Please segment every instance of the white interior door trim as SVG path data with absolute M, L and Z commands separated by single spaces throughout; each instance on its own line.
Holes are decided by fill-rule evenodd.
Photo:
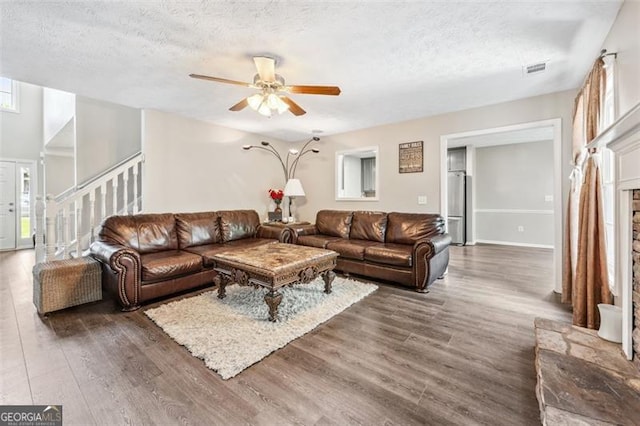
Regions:
M 562 172 L 562 118 L 542 120 L 505 126 L 483 129 L 451 134 L 442 135 L 440 139 L 440 213 L 443 217 L 446 225 L 448 216 L 447 207 L 447 151 L 450 140 L 473 136 L 477 136 L 543 127 L 553 127 L 554 161 L 554 266 L 554 276 L 555 280 L 554 291 L 560 294 L 562 290 L 562 258 L 563 232 L 562 219 L 563 215 L 562 188 L 563 177 Z M 475 234 L 468 239 L 475 241 Z
M 15 243 L 13 248 L 7 248 L 10 250 L 29 248 L 33 248 L 33 241 L 31 235 L 27 238 L 21 238 L 21 202 L 18 189 L 19 187 L 19 179 L 20 167 L 28 166 L 31 172 L 30 181 L 30 196 L 29 205 L 30 209 L 29 213 L 31 226 L 33 229 L 35 222 L 35 208 L 36 196 L 38 193 L 38 160 L 0 157 L 0 161 L 5 162 L 13 163 L 15 167 L 14 182 L 15 191 L 14 204 L 16 217 L 15 224 Z

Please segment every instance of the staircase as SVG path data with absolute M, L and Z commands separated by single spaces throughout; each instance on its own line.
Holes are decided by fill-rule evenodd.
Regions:
M 35 248 L 36 262 L 40 262 L 58 259 L 64 259 L 81 256 L 86 254 L 97 233 L 97 229 L 104 218 L 118 214 L 137 214 L 141 209 L 141 179 L 144 160 L 142 153 L 138 153 L 109 169 L 100 175 L 57 196 L 47 195 L 44 201 L 41 196 L 36 197 L 36 213 Z

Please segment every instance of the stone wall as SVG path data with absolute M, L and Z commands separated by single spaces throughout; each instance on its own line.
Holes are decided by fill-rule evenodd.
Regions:
M 633 263 L 633 300 L 634 322 L 633 340 L 634 358 L 636 364 L 640 369 L 640 189 L 633 190 L 633 203 L 632 207 L 633 211 L 633 236 L 632 251 Z

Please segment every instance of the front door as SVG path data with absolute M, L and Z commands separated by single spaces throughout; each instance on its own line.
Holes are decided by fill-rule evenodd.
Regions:
M 0 161 L 0 250 L 16 248 L 16 205 L 15 188 L 16 190 L 15 180 L 16 174 L 14 162 Z

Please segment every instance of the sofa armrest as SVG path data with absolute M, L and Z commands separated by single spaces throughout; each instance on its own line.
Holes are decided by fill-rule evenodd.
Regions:
M 451 242 L 451 237 L 447 234 L 442 234 L 432 237 L 419 240 L 414 244 L 413 251 L 413 257 L 414 263 L 413 270 L 415 286 L 418 291 L 423 292 L 427 291 L 427 287 L 444 274 L 447 268 L 449 259 L 449 253 L 448 248 Z
M 273 239 L 280 240 L 282 232 L 283 232 L 283 228 L 274 226 L 264 225 L 259 225 L 256 234 L 256 238 L 260 238 Z
M 432 257 L 439 253 L 450 245 L 451 241 L 451 237 L 447 234 L 442 234 L 423 239 L 416 241 L 413 249 L 414 254 L 418 248 L 423 245 L 429 245 Z
M 288 243 L 295 244 L 297 243 L 297 239 L 301 236 L 310 235 L 314 235 L 318 233 L 316 225 L 312 224 L 307 225 L 295 225 L 289 226 L 285 228 L 287 231 L 287 235 Z
M 134 250 L 125 246 L 104 241 L 96 241 L 90 245 L 90 251 L 93 257 L 107 267 L 106 272 L 110 274 L 114 279 L 109 281 L 114 283 L 118 298 L 124 310 L 133 310 L 138 308 L 140 304 L 141 266 L 140 255 Z

